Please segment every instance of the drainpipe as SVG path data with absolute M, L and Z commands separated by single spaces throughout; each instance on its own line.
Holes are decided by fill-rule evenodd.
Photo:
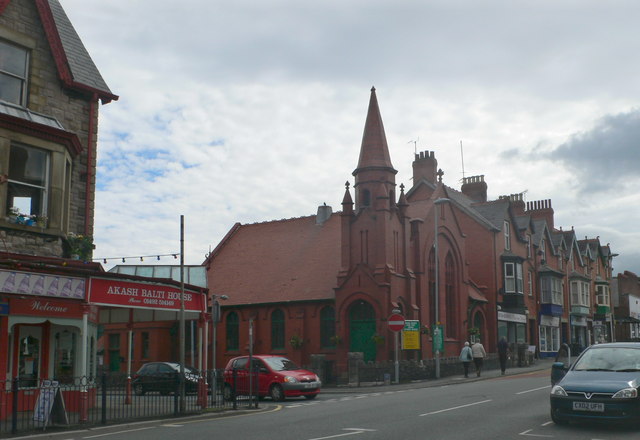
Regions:
M 85 190 L 86 192 L 85 209 L 84 236 L 89 235 L 90 230 L 89 216 L 90 218 L 90 207 L 91 199 L 90 201 L 91 184 L 93 176 L 92 164 L 93 160 L 93 134 L 95 126 L 96 109 L 98 102 L 98 98 L 97 93 L 93 93 L 92 97 L 90 101 L 89 118 L 87 145 L 87 158 L 86 181 Z

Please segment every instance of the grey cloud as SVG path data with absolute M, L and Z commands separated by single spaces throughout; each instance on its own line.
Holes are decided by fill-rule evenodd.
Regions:
M 591 130 L 573 135 L 564 143 L 559 146 L 553 151 L 544 155 L 548 159 L 561 162 L 576 174 L 578 186 L 581 192 L 592 191 L 607 191 L 631 180 L 638 179 L 640 167 L 640 110 L 636 109 L 627 113 L 606 116 L 599 120 Z

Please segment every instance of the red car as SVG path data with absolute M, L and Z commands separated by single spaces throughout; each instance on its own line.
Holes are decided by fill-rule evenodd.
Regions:
M 288 397 L 298 397 L 302 396 L 310 400 L 317 396 L 321 388 L 321 381 L 315 373 L 300 368 L 292 361 L 284 357 L 276 355 L 253 355 L 252 360 L 252 384 L 253 394 L 260 398 L 269 396 L 275 401 L 281 401 Z M 225 400 L 231 400 L 234 396 L 234 381 L 235 383 L 235 395 L 249 395 L 250 381 L 249 356 L 242 356 L 231 359 L 224 370 L 224 379 L 225 383 L 223 392 Z

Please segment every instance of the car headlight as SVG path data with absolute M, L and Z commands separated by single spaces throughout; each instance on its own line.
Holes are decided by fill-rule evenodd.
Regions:
M 615 393 L 612 397 L 612 398 L 617 399 L 627 399 L 634 398 L 638 397 L 638 392 L 636 388 L 627 388 L 619 391 Z
M 566 397 L 567 395 L 566 391 L 560 386 L 558 385 L 554 385 L 551 391 L 551 395 L 554 396 L 562 396 Z
M 284 379 L 284 382 L 291 383 L 296 383 L 299 381 L 294 377 L 290 376 L 286 376 Z

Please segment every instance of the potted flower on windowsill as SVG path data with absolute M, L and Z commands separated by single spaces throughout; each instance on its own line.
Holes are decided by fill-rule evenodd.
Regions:
M 329 338 L 329 339 L 331 343 L 335 346 L 336 346 L 340 345 L 342 341 L 342 337 L 338 335 L 334 335 Z
M 69 256 L 74 259 L 79 259 L 83 261 L 89 260 L 94 246 L 92 237 L 79 234 L 69 233 L 66 240 L 67 241 L 68 251 Z
M 18 219 L 21 215 L 19 210 L 20 209 L 14 206 L 9 208 L 7 215 L 8 217 L 8 221 L 11 223 L 18 223 Z
M 294 334 L 290 339 L 290 346 L 291 344 L 292 348 L 297 349 L 301 348 L 304 342 L 302 338 L 296 334 Z
M 384 343 L 385 339 L 384 337 L 376 333 L 371 338 L 372 341 L 377 345 L 381 345 Z

